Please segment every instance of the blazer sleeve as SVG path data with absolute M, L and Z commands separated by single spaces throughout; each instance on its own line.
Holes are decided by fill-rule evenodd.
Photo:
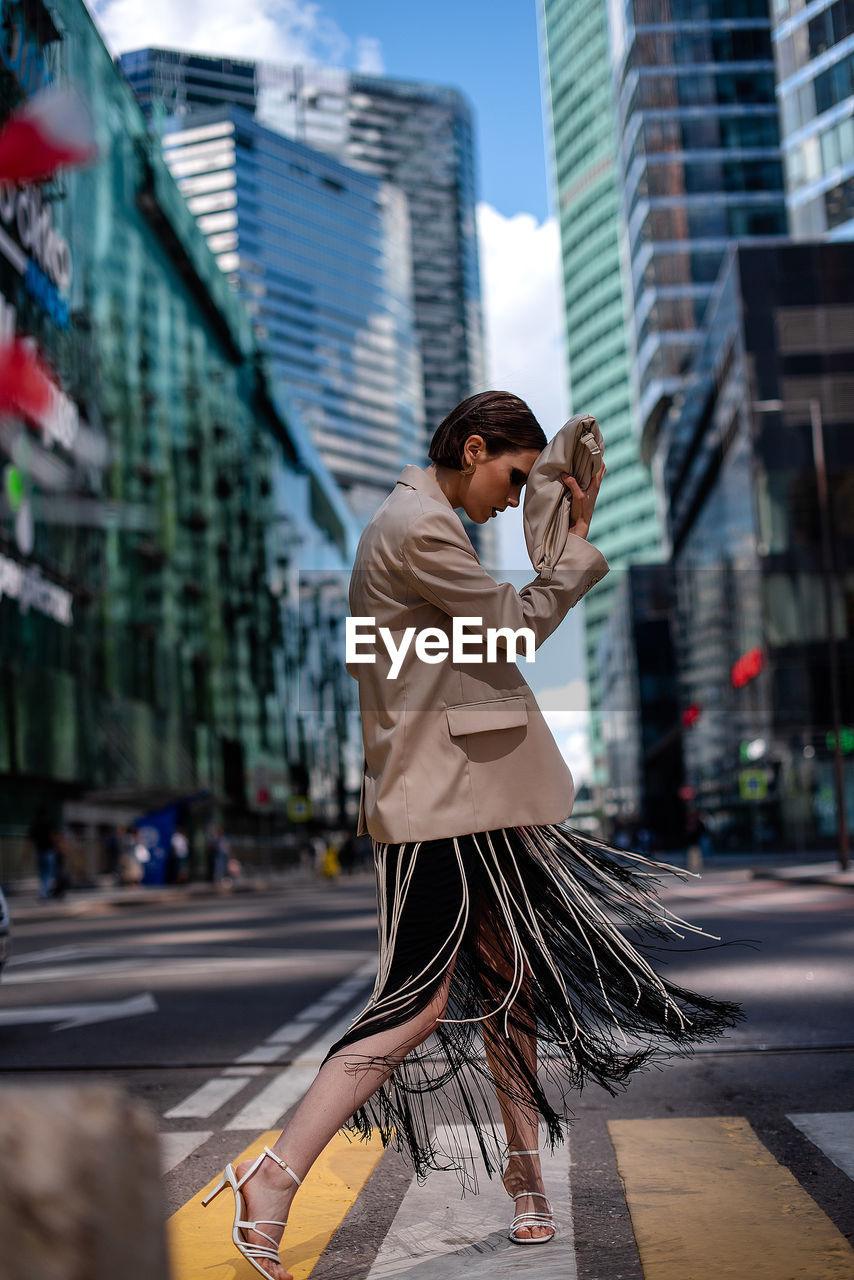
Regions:
M 484 628 L 531 628 L 538 648 L 557 627 L 568 612 L 609 570 L 605 557 L 585 539 L 571 533 L 549 581 L 538 578 L 518 591 L 510 584 L 497 582 L 481 565 L 458 517 L 451 510 L 422 513 L 407 530 L 402 547 L 403 562 L 416 592 L 451 617 L 482 617 Z

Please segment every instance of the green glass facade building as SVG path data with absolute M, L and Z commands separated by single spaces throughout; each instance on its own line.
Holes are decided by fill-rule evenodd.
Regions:
M 236 820 L 281 813 L 294 792 L 313 792 L 333 816 L 347 785 L 350 683 L 339 658 L 338 604 L 353 533 L 346 505 L 307 441 L 274 397 L 245 313 L 214 260 L 163 161 L 135 98 L 80 0 L 61 0 L 49 11 L 37 0 L 4 1 L 0 57 L 0 109 L 4 114 L 45 83 L 71 84 L 88 103 L 97 132 L 98 161 L 39 188 L 0 183 L 0 331 L 35 341 L 57 384 L 50 414 L 38 427 L 6 416 L 0 425 L 0 879 L 15 877 L 32 859 L 24 835 L 36 809 L 43 804 L 57 823 L 129 821 L 160 806 L 204 795 Z M 312 650 L 313 677 L 305 680 L 305 649 Z
M 592 412 L 600 422 L 606 442 L 607 479 L 597 504 L 594 537 L 613 571 L 585 600 L 587 668 L 592 719 L 592 744 L 597 780 L 602 780 L 602 743 L 598 712 L 602 700 L 597 649 L 614 600 L 620 574 L 613 572 L 631 564 L 658 561 L 662 556 L 662 526 L 651 475 L 640 459 L 638 440 L 633 429 L 630 348 L 620 234 L 620 202 L 616 126 L 606 0 L 541 0 L 540 23 L 546 97 L 549 108 L 553 149 L 553 192 L 561 238 L 571 412 Z

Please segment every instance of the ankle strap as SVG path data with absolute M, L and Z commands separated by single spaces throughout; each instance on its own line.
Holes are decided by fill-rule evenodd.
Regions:
M 268 1146 L 264 1146 L 264 1153 L 268 1156 L 287 1173 L 296 1183 L 298 1187 L 302 1185 L 302 1181 L 290 1167 L 274 1152 Z
M 508 1158 L 519 1155 L 540 1155 L 539 1150 L 535 1149 L 533 1150 L 510 1150 L 508 1153 Z

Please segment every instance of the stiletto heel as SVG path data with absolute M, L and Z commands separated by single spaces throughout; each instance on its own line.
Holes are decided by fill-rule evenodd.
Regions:
M 209 1194 L 202 1202 L 203 1207 L 206 1207 L 210 1203 L 229 1182 L 228 1178 L 224 1175 L 220 1182 Z
M 265 1259 L 281 1264 L 278 1242 L 261 1228 L 259 1224 L 286 1227 L 287 1222 L 261 1219 L 254 1221 L 245 1220 L 244 1200 L 241 1189 L 257 1170 L 265 1158 L 269 1157 L 285 1171 L 299 1187 L 303 1182 L 292 1169 L 267 1146 L 247 1171 L 239 1179 L 232 1164 L 227 1165 L 220 1182 L 202 1201 L 204 1208 L 228 1185 L 233 1190 L 235 1207 L 232 1235 L 232 1240 L 239 1253 L 262 1275 L 269 1278 L 269 1273 L 258 1265 L 258 1260 Z M 240 1231 L 254 1231 L 268 1241 L 269 1245 L 252 1244 L 241 1237 Z
M 508 1192 L 515 1201 L 524 1196 L 543 1199 L 546 1205 L 545 1213 L 527 1212 L 516 1214 L 511 1223 L 509 1238 L 516 1245 L 543 1245 L 553 1240 L 556 1234 L 556 1227 L 550 1204 L 545 1194 L 537 1191 L 524 1190 L 514 1194 Z M 539 1236 L 519 1236 L 517 1232 L 519 1227 L 549 1228 L 551 1234 Z M 517 1150 L 509 1152 L 508 1159 L 514 1156 L 527 1155 L 539 1155 L 539 1150 Z

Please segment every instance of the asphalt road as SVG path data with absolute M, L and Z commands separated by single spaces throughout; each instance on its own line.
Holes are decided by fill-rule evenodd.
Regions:
M 0 1082 L 114 1079 L 146 1101 L 161 1118 L 169 1169 L 164 1180 L 170 1213 L 189 1201 L 258 1131 L 275 1128 L 313 1072 L 333 1029 L 368 995 L 376 934 L 373 881 L 366 875 L 324 884 L 299 875 L 271 892 L 182 900 L 162 906 L 108 907 L 101 913 L 17 925 L 12 959 L 0 985 Z M 710 873 L 701 882 L 675 886 L 666 895 L 672 909 L 734 944 L 672 956 L 667 972 L 689 986 L 743 1003 L 746 1022 L 712 1047 L 638 1076 L 616 1100 L 592 1088 L 579 1098 L 571 1145 L 575 1265 L 582 1280 L 642 1280 L 650 1264 L 638 1247 L 615 1154 L 613 1122 L 692 1117 L 744 1117 L 772 1156 L 789 1170 L 850 1244 L 854 1232 L 852 1178 L 788 1118 L 792 1115 L 850 1113 L 854 1107 L 854 892 L 840 888 L 749 881 L 743 873 Z M 376 1254 L 411 1184 L 410 1172 L 396 1153 L 387 1152 L 312 1273 L 315 1280 L 393 1274 L 376 1268 Z

